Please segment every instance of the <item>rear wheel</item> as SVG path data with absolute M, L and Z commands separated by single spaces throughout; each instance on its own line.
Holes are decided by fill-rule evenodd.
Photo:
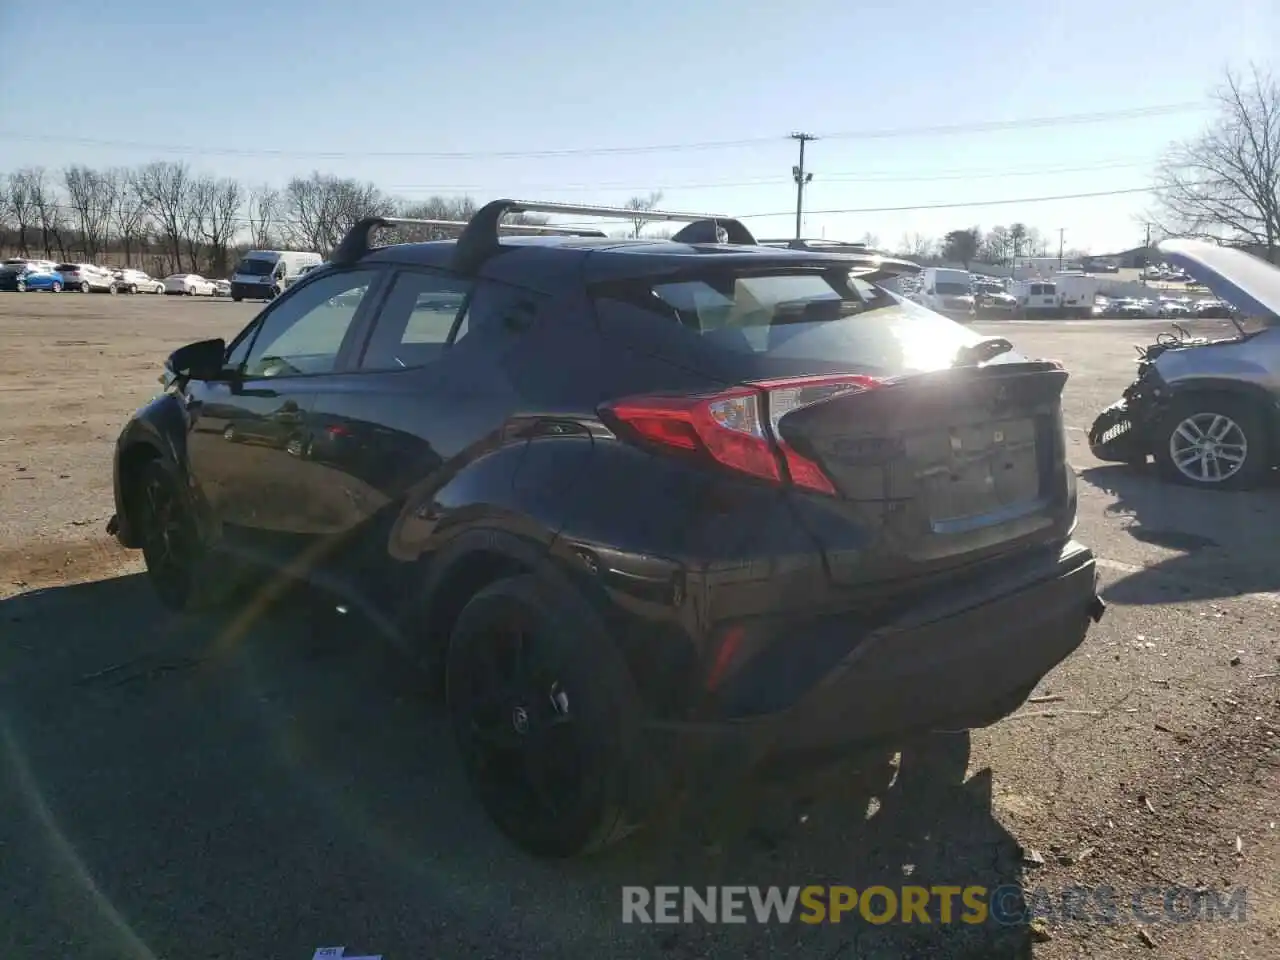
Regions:
M 20 279 L 16 281 L 16 291 L 20 293 L 26 292 L 27 288 L 27 283 L 23 280 Z
M 52 293 L 60 293 L 62 290 L 62 284 L 58 281 L 54 281 L 51 285 L 50 289 Z
M 127 288 L 128 294 L 132 295 L 136 295 L 138 291 L 136 284 L 130 284 Z
M 163 284 L 157 284 L 155 288 L 153 289 L 153 293 L 157 295 L 162 295 L 166 292 Z
M 634 754 L 639 715 L 624 665 L 595 617 L 537 576 L 523 575 L 493 583 L 471 599 L 458 618 L 451 637 L 446 664 L 447 703 L 464 768 L 481 804 L 500 830 L 526 851 L 544 857 L 569 857 L 603 847 L 625 834 L 624 801 L 629 760 Z
M 1174 402 L 1161 422 L 1154 444 L 1156 459 L 1163 476 L 1172 481 L 1190 486 L 1229 490 L 1249 489 L 1260 484 L 1271 465 L 1271 446 L 1265 418 L 1259 406 L 1246 398 L 1224 394 L 1205 393 L 1181 398 Z

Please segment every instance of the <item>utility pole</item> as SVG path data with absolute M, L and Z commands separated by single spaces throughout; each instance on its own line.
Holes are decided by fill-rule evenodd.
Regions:
M 1148 269 L 1150 267 L 1151 235 L 1151 225 L 1149 221 L 1145 226 L 1146 234 L 1143 256 L 1143 268 L 1141 274 L 1141 281 L 1144 287 L 1147 285 Z
M 1059 244 L 1059 270 L 1060 272 L 1064 270 L 1064 242 L 1065 228 L 1059 228 L 1060 243 Z
M 813 173 L 805 173 L 805 143 L 819 139 L 815 135 L 801 132 L 794 132 L 790 134 L 790 138 L 799 142 L 799 163 L 793 167 L 793 178 L 797 186 L 795 239 L 800 239 L 802 231 L 803 204 L 804 188 L 813 178 Z

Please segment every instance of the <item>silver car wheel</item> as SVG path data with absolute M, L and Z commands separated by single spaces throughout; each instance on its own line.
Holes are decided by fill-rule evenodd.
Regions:
M 1248 440 L 1246 434 L 1232 418 L 1221 414 L 1206 412 L 1194 414 L 1181 421 L 1171 434 L 1169 440 L 1170 458 L 1177 470 L 1190 480 L 1202 484 L 1212 484 L 1222 482 L 1237 473 L 1245 464 L 1248 453 Z

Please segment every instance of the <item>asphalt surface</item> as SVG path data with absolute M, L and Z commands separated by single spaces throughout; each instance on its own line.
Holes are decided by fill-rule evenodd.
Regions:
M 1112 321 L 1003 323 L 983 327 L 1034 355 L 1061 358 L 1073 373 L 1064 399 L 1070 458 L 1079 480 L 1081 538 L 1101 556 L 1109 615 L 1036 693 L 1053 698 L 972 737 L 965 775 L 965 739 L 952 738 L 947 757 L 912 749 L 788 782 L 754 786 L 712 808 L 681 809 L 599 858 L 562 865 L 529 861 L 498 837 L 467 794 L 441 712 L 418 679 L 361 622 L 302 592 L 268 610 L 248 606 L 220 619 L 175 617 L 157 607 L 133 559 L 113 555 L 98 530 L 72 521 L 109 515 L 109 399 L 121 402 L 115 422 L 152 390 L 160 356 L 178 342 L 231 333 L 253 313 L 249 305 L 48 298 L 31 307 L 0 295 L 0 333 L 34 357 L 24 373 L 0 368 L 0 431 L 17 439 L 0 447 L 0 550 L 9 597 L 0 603 L 0 958 L 306 958 L 324 944 L 392 959 L 438 957 L 1026 957 L 1102 956 L 1150 950 L 1131 921 L 1103 928 L 1050 918 L 1046 928 L 950 925 L 637 926 L 621 924 L 621 886 L 668 884 L 1033 885 L 1174 883 L 1249 886 L 1250 922 L 1151 928 L 1161 956 L 1276 956 L 1277 711 L 1280 486 L 1233 495 L 1167 488 L 1146 471 L 1099 464 L 1088 453 L 1083 431 L 1132 376 L 1132 342 L 1146 342 L 1160 323 Z M 15 388 L 66 376 L 92 394 L 80 409 L 93 435 L 45 440 L 48 416 Z M 104 344 L 82 363 L 38 346 L 61 340 Z

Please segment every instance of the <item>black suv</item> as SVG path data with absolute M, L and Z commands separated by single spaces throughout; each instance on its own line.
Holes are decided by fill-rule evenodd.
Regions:
M 1092 553 L 1074 541 L 1075 483 L 1065 457 L 1059 398 L 1068 374 L 1055 362 L 1030 361 L 884 289 L 876 281 L 919 268 L 866 250 L 837 253 L 759 246 L 738 220 L 651 212 L 646 217 L 688 222 L 671 241 L 621 240 L 595 235 L 503 236 L 502 217 L 520 211 L 633 218 L 634 211 L 498 200 L 482 208 L 453 240 L 371 246 L 375 232 L 407 223 L 374 218 L 355 226 L 331 258 L 271 304 L 230 343 L 203 341 L 177 350 L 166 365 L 166 391 L 133 417 L 119 437 L 114 466 L 116 513 L 109 528 L 125 546 L 141 548 L 159 596 L 177 609 L 219 602 L 264 567 L 302 577 L 362 610 L 443 684 L 466 771 L 491 817 L 516 842 L 539 855 L 571 856 L 616 838 L 673 791 L 724 778 L 781 755 L 829 755 L 922 732 L 990 725 L 1018 707 L 1041 678 L 1079 645 L 1101 608 Z

